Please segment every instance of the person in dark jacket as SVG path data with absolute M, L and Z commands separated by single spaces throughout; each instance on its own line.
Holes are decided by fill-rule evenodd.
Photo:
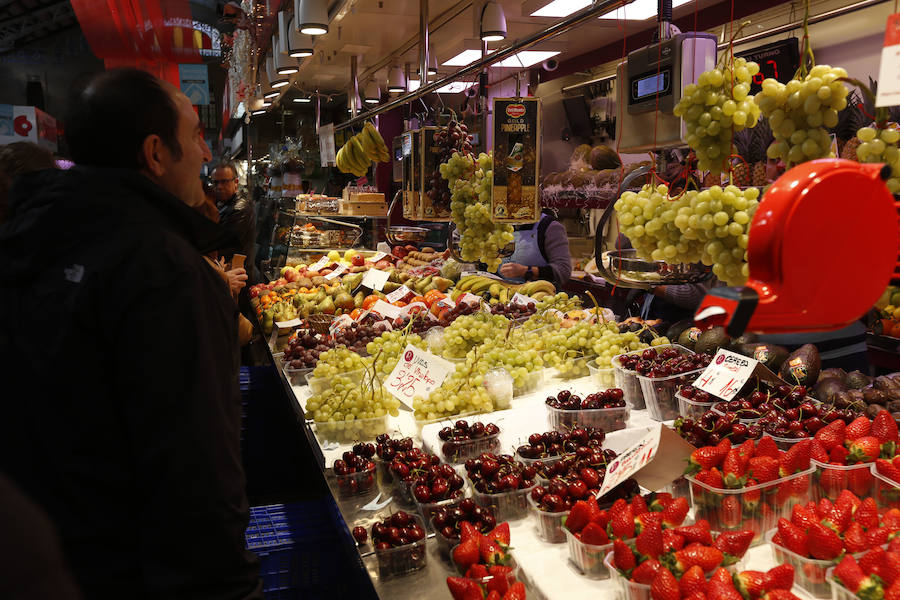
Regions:
M 250 517 L 240 453 L 240 402 L 238 377 L 237 310 L 225 283 L 201 255 L 234 241 L 229 233 L 190 208 L 204 201 L 199 169 L 210 157 L 200 122 L 185 95 L 141 70 L 121 69 L 99 74 L 71 104 L 73 118 L 66 121 L 66 138 L 77 166 L 67 171 L 41 171 L 20 176 L 11 190 L 9 219 L 0 229 L 0 376 L 3 382 L 3 417 L 0 421 L 0 468 L 51 517 L 79 586 L 88 598 L 261 599 L 257 558 L 245 549 L 244 531 Z
M 238 173 L 234 164 L 230 162 L 220 163 L 213 171 L 210 180 L 216 205 L 219 212 L 219 224 L 235 234 L 239 241 L 238 247 L 228 250 L 226 258 L 230 260 L 230 255 L 239 252 L 246 257 L 245 266 L 252 271 L 255 262 L 256 224 L 256 215 L 250 201 L 244 194 L 240 193 Z M 247 274 L 256 281 L 253 272 Z

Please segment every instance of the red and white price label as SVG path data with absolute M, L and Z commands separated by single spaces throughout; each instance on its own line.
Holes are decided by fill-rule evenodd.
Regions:
M 468 292 L 465 292 L 462 296 L 458 298 L 458 302 L 464 302 L 471 305 L 475 306 L 479 306 L 483 303 L 483 299 L 479 296 Z
M 347 327 L 354 323 L 354 320 L 347 314 L 343 314 L 333 320 L 329 327 L 329 332 L 332 336 L 338 331 Z
M 598 498 L 602 496 L 644 467 L 652 461 L 660 445 L 662 426 L 652 429 L 638 442 L 620 454 L 608 464 L 604 480 L 598 492 Z
M 319 260 L 309 266 L 308 269 L 311 271 L 318 271 L 331 262 L 326 256 L 322 256 Z
M 431 392 L 441 386 L 446 377 L 455 370 L 455 365 L 439 357 L 412 345 L 408 344 L 404 350 L 397 364 L 383 385 L 388 391 L 402 403 L 410 408 L 415 397 L 427 398 Z
M 387 300 L 392 303 L 401 300 L 405 297 L 414 292 L 402 284 L 398 289 L 386 295 Z
M 379 314 L 389 319 L 395 319 L 402 315 L 402 308 L 387 303 L 382 300 L 377 300 L 370 308 L 371 311 Z
M 330 273 L 323 277 L 327 280 L 331 280 L 336 278 L 342 274 L 346 271 L 346 266 L 342 264 L 338 264 L 338 266 Z
M 373 256 L 368 259 L 369 260 L 373 262 L 377 262 L 381 260 L 387 256 L 387 254 L 383 252 L 379 251 L 378 250 Z
M 454 308 L 457 304 L 449 297 L 439 299 L 437 302 L 438 307 L 450 309 Z
M 513 305 L 526 306 L 531 303 L 532 304 L 536 304 L 536 301 L 530 297 L 516 292 L 509 302 Z
M 705 370 L 692 385 L 726 401 L 731 400 L 743 386 L 753 373 L 759 361 L 754 359 L 722 349 L 720 349 Z
M 288 329 L 299 326 L 303 323 L 299 318 L 295 318 L 290 320 L 286 321 L 275 322 L 275 326 L 280 329 Z

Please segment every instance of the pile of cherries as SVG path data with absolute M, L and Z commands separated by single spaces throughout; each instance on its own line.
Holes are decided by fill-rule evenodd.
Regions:
M 423 528 L 412 515 L 403 511 L 399 511 L 388 516 L 381 521 L 373 524 L 371 530 L 371 536 L 376 550 L 385 550 L 411 544 L 424 539 L 426 534 Z
M 583 399 L 576 394 L 572 394 L 569 390 L 562 390 L 555 396 L 548 396 L 544 402 L 552 408 L 564 410 L 578 410 L 603 409 L 625 407 L 624 392 L 618 388 L 612 388 L 603 391 L 590 394 Z
M 448 541 L 452 543 L 458 543 L 460 539 L 460 523 L 466 521 L 474 525 L 480 532 L 486 534 L 496 526 L 496 520 L 490 508 L 478 506 L 472 498 L 465 498 L 456 506 L 447 508 L 443 507 L 437 509 L 432 513 L 431 522 L 435 531 Z
M 413 496 L 418 503 L 425 504 L 439 502 L 445 500 L 462 498 L 464 491 L 464 479 L 448 464 L 439 464 L 429 466 L 419 473 L 413 473 L 417 476 L 411 484 Z
M 704 353 L 696 353 L 682 354 L 676 349 L 672 347 L 667 347 L 660 350 L 653 348 L 648 348 L 639 353 L 627 354 L 619 358 L 620 365 L 627 370 L 635 371 L 640 375 L 653 378 L 667 377 L 705 368 L 712 359 L 712 355 Z
M 481 453 L 494 451 L 499 445 L 498 437 L 500 430 L 498 426 L 492 423 L 484 424 L 480 422 L 474 422 L 470 426 L 466 420 L 457 420 L 452 428 L 448 426 L 443 428 L 438 432 L 438 436 L 442 443 L 442 453 L 444 457 L 455 462 L 461 462 L 474 457 Z M 471 442 L 482 439 L 483 443 L 477 444 Z
M 528 302 L 524 304 L 518 304 L 508 303 L 504 304 L 500 303 L 491 306 L 491 313 L 502 315 L 512 320 L 531 316 L 537 312 L 537 308 L 535 302 Z
M 576 478 L 580 476 L 583 469 L 589 468 L 597 471 L 600 481 L 605 477 L 607 464 L 617 457 L 617 453 L 611 449 L 603 449 L 598 446 L 579 446 L 574 453 L 568 454 L 557 461 L 549 462 L 538 461 L 532 464 L 537 470 L 539 479 L 549 480 L 555 477 Z M 590 488 L 594 488 L 592 479 L 588 478 L 586 482 Z
M 412 487 L 419 477 L 429 474 L 431 467 L 438 467 L 441 463 L 440 458 L 433 454 L 427 453 L 418 448 L 412 448 L 411 450 L 396 452 L 390 463 L 389 470 L 395 481 L 399 481 L 401 491 L 408 491 L 412 494 Z
M 392 461 L 398 452 L 408 452 L 414 448 L 414 444 L 412 439 L 408 437 L 400 439 L 393 439 L 387 433 L 382 433 L 376 437 L 376 454 L 378 458 L 387 462 Z
M 516 450 L 516 456 L 527 459 L 542 459 L 551 458 L 574 452 L 581 446 L 594 447 L 600 447 L 605 439 L 604 429 L 592 427 L 577 427 L 568 431 L 559 432 L 555 431 L 540 433 L 534 433 L 529 436 L 527 445 L 520 445 Z
M 790 420 L 796 420 L 800 418 L 800 407 L 804 407 L 803 414 L 810 414 L 812 403 L 807 396 L 807 390 L 805 386 L 796 386 L 792 387 L 786 384 L 774 385 L 752 377 L 745 385 L 735 398 L 727 402 L 718 402 L 712 408 L 721 414 L 732 412 L 736 413 L 739 419 L 746 420 L 760 419 L 764 416 L 774 412 L 785 413 L 789 410 L 791 415 Z
M 533 466 L 527 466 L 515 461 L 512 455 L 497 455 L 490 453 L 482 453 L 478 458 L 466 460 L 465 464 L 466 474 L 477 492 L 487 494 L 503 493 L 532 487 L 538 470 Z
M 333 470 L 337 478 L 337 483 L 340 495 L 345 496 L 363 493 L 373 488 L 375 484 L 374 472 L 376 464 L 371 460 L 375 453 L 375 446 L 370 443 L 357 443 L 352 447 L 352 451 L 345 451 L 340 459 L 335 460 L 333 464 Z

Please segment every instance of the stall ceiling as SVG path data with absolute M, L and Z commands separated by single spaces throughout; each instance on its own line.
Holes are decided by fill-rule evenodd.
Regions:
M 0 0 L 0 52 L 4 52 L 41 39 L 62 30 L 77 26 L 77 20 L 69 0 Z

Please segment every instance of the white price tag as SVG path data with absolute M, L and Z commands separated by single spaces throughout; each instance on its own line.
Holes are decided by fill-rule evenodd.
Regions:
M 509 302 L 513 305 L 526 306 L 529 304 L 535 304 L 536 306 L 536 301 L 530 297 L 516 292 Z
M 468 292 L 465 292 L 458 300 L 458 302 L 465 302 L 475 306 L 479 306 L 483 303 L 483 299 L 479 296 Z
M 630 477 L 639 470 L 651 462 L 659 448 L 662 426 L 652 429 L 637 443 L 617 456 L 614 460 L 609 463 L 604 480 L 598 492 L 598 497 L 601 497 L 615 487 Z
M 369 310 L 363 310 L 357 317 L 355 320 L 357 322 L 361 322 L 370 312 Z
M 426 304 L 422 302 L 414 302 L 401 308 L 401 316 L 408 316 L 414 313 L 428 313 L 428 308 Z
M 322 256 L 320 259 L 308 267 L 308 270 L 314 271 L 318 271 L 328 264 L 329 264 L 330 260 L 326 256 Z
M 395 319 L 402 315 L 402 308 L 387 303 L 379 299 L 370 308 L 370 310 L 390 319 Z
M 754 359 L 722 349 L 720 349 L 704 371 L 692 385 L 697 388 L 705 391 L 726 401 L 731 400 L 743 386 L 756 369 L 758 361 Z
M 330 273 L 324 276 L 325 279 L 330 280 L 334 279 L 338 277 L 346 271 L 346 266 L 342 264 L 338 264 L 338 266 Z
M 377 252 L 371 257 L 367 260 L 371 260 L 373 262 L 377 262 L 381 260 L 387 256 L 387 254 L 383 252 L 379 251 L 380 252 Z
M 293 320 L 285 321 L 275 322 L 275 326 L 281 329 L 286 329 L 296 327 L 302 324 L 301 319 L 297 318 L 291 319 Z
M 401 287 L 394 291 L 386 295 L 387 300 L 392 303 L 401 300 L 405 297 L 413 292 L 403 284 Z
M 390 272 L 376 269 L 375 268 L 367 270 L 361 282 L 361 285 L 373 290 L 381 291 L 390 276 Z
M 332 336 L 338 331 L 345 328 L 354 323 L 353 319 L 347 314 L 343 314 L 333 320 L 329 327 L 329 332 Z
M 383 385 L 393 395 L 405 405 L 412 407 L 412 401 L 416 396 L 427 397 L 432 391 L 440 386 L 449 374 L 455 370 L 454 364 L 408 343 L 397 364 Z
M 888 17 L 878 79 L 878 86 L 875 106 L 880 107 L 900 104 L 900 13 L 895 13 Z
M 451 309 L 455 307 L 456 303 L 449 297 L 445 297 L 437 301 L 438 307 L 443 308 Z

